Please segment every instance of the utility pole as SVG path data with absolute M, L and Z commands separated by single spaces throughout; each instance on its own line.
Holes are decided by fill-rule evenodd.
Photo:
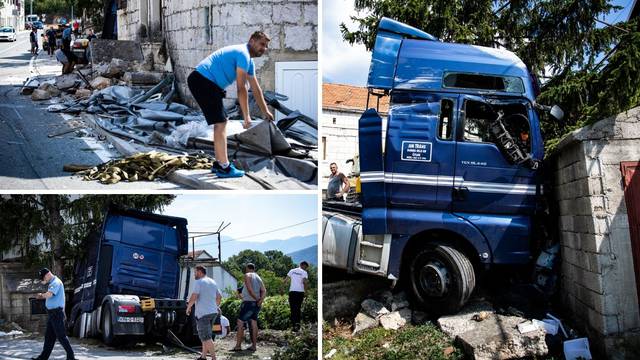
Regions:
M 33 14 L 33 0 L 31 0 L 30 5 L 30 14 Z

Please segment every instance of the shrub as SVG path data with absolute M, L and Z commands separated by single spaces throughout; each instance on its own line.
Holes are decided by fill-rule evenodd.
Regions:
M 288 295 L 266 296 L 259 314 L 258 321 L 259 327 L 264 329 L 285 330 L 291 328 L 290 317 L 290 309 L 288 301 Z M 232 328 L 234 328 L 238 317 L 242 301 L 235 298 L 227 298 L 222 301 L 220 307 L 222 312 L 229 320 Z M 313 293 L 305 298 L 302 307 L 302 321 L 306 323 L 317 323 L 317 296 Z

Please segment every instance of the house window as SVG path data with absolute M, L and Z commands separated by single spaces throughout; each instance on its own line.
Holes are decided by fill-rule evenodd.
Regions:
M 336 119 L 337 118 L 333 117 L 332 122 L 335 126 L 336 123 Z

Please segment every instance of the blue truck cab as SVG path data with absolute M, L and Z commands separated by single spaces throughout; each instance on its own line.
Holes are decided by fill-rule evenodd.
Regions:
M 71 303 L 71 313 L 68 325 L 75 337 L 101 336 L 104 342 L 109 345 L 147 335 L 166 335 L 167 330 L 188 336 L 192 334 L 191 320 L 185 315 L 186 303 L 179 295 L 181 267 L 178 260 L 188 252 L 187 219 L 165 216 L 128 209 L 111 207 L 104 218 L 104 222 L 100 230 L 89 235 L 85 256 L 76 263 L 74 294 Z
M 384 17 L 379 24 L 368 79 L 369 93 L 390 95 L 390 105 L 386 127 L 376 109 L 366 109 L 359 121 L 359 141 L 361 200 L 361 214 L 356 215 L 334 210 L 325 211 L 323 230 L 323 264 L 355 272 L 375 274 L 394 280 L 405 277 L 412 297 L 432 310 L 437 309 L 444 313 L 456 311 L 467 301 L 475 287 L 476 272 L 493 264 L 524 264 L 531 260 L 535 215 L 542 190 L 539 165 L 543 157 L 543 142 L 540 129 L 539 110 L 549 108 L 536 104 L 536 83 L 521 60 L 508 50 L 442 42 L 422 31 Z

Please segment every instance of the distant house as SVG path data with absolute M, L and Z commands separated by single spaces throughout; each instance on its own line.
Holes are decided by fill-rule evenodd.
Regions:
M 323 131 L 320 146 L 321 163 L 319 167 L 321 176 L 320 181 L 321 188 L 326 189 L 329 173 L 329 164 L 335 162 L 338 166 L 339 171 L 347 175 L 351 172 L 351 165 L 345 162 L 358 153 L 358 120 L 367 107 L 368 88 L 341 84 L 323 83 L 321 127 Z M 389 105 L 389 96 L 381 97 L 378 109 L 383 119 L 387 116 Z M 368 107 L 376 108 L 378 104 L 377 96 L 370 96 Z M 387 128 L 383 126 L 383 130 Z
M 218 258 L 212 256 L 205 250 L 198 250 L 190 252 L 187 256 L 183 256 L 180 261 L 181 267 L 180 296 L 183 297 L 188 296 L 191 292 L 193 287 L 195 267 L 199 265 L 206 267 L 207 276 L 215 280 L 222 292 L 224 297 L 230 296 L 224 290 L 228 288 L 236 289 L 238 281 L 228 270 L 223 267 Z M 184 291 L 188 285 L 188 292 Z

